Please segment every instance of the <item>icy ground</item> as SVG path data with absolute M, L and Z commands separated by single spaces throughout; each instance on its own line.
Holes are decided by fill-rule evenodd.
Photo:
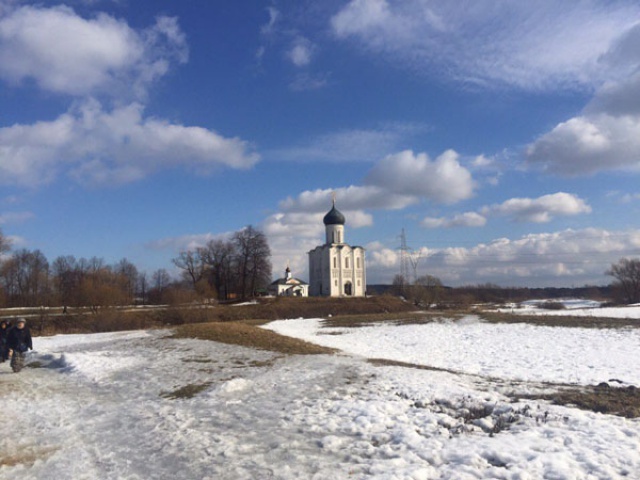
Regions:
M 460 370 L 477 355 L 476 365 L 491 363 L 472 341 L 463 363 L 455 349 L 436 349 L 441 339 L 431 330 L 398 327 L 394 335 L 383 326 L 323 333 L 314 319 L 271 323 L 271 328 L 327 344 L 343 344 L 352 354 L 312 356 L 289 356 L 204 341 L 167 338 L 169 332 L 137 332 L 37 338 L 29 362 L 39 362 L 40 368 L 28 368 L 16 376 L 5 363 L 0 366 L 0 479 L 325 479 L 621 479 L 640 478 L 640 422 L 532 401 L 512 402 L 505 394 L 515 389 L 528 390 L 539 388 L 536 384 L 482 379 L 476 376 L 410 368 L 372 365 L 361 355 L 390 358 L 414 362 L 405 352 L 422 350 L 421 362 Z M 608 337 L 614 330 L 600 330 L 600 338 L 577 334 L 577 329 L 532 329 L 510 336 L 514 341 L 538 337 L 537 345 L 556 343 L 564 349 L 574 340 L 593 349 L 594 377 L 614 375 L 630 382 L 637 378 L 638 365 L 608 364 L 608 352 L 600 348 L 602 340 L 608 348 L 625 339 Z M 548 347 L 543 355 L 533 353 L 528 375 L 512 347 L 494 362 L 507 364 L 489 369 L 506 378 L 544 378 L 535 371 L 548 369 L 535 364 L 554 349 Z M 487 324 L 470 321 L 460 323 L 444 322 L 438 326 L 460 340 L 466 335 L 485 346 L 497 333 Z M 560 363 L 549 379 L 563 377 L 556 372 L 575 370 L 574 350 L 553 360 Z M 180 398 L 181 387 L 199 386 L 204 389 L 190 398 Z M 638 345 L 638 333 L 634 330 L 626 333 Z M 375 355 L 359 350 L 367 343 Z

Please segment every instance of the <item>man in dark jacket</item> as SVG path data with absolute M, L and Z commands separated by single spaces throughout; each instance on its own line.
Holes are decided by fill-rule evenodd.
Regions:
M 7 345 L 11 357 L 11 361 L 10 365 L 14 372 L 18 372 L 24 367 L 25 354 L 27 350 L 32 350 L 32 339 L 29 329 L 26 325 L 26 320 L 20 317 L 17 321 L 15 326 L 11 328 L 7 336 Z
M 0 363 L 2 363 L 8 359 L 8 355 L 7 338 L 9 330 L 9 324 L 5 319 L 0 322 Z

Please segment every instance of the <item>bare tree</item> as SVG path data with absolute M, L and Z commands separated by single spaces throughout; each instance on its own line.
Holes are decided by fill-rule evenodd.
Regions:
M 228 298 L 233 280 L 232 264 L 234 257 L 234 247 L 231 242 L 218 239 L 209 241 L 204 248 L 199 249 L 198 253 L 202 259 L 205 268 L 205 272 L 209 285 L 215 289 L 219 299 L 224 299 Z
M 401 296 L 406 296 L 407 293 L 408 283 L 407 279 L 401 274 L 397 274 L 393 276 L 392 285 L 392 291 L 394 295 Z
M 269 282 L 271 276 L 272 270 L 270 259 L 271 253 L 266 236 L 261 232 L 250 225 L 240 231 L 235 233 L 232 240 L 236 250 L 237 270 L 239 275 L 240 285 L 240 294 L 243 299 L 249 296 L 254 296 L 259 288 L 265 287 Z
M 7 260 L 3 263 L 0 269 L 0 280 L 12 306 L 32 306 L 49 304 L 49 264 L 43 253 L 38 250 L 32 251 L 22 249 L 17 251 Z
M 138 276 L 137 292 L 141 301 L 143 305 L 146 305 L 148 298 L 148 276 L 147 272 L 141 272 Z
M 0 255 L 10 250 L 10 248 L 11 244 L 9 239 L 4 235 L 1 229 L 0 230 Z
M 123 289 L 127 297 L 127 303 L 132 304 L 136 295 L 138 276 L 139 274 L 136 266 L 125 258 L 123 258 L 114 266 L 114 270 L 119 279 Z
M 171 278 L 166 269 L 160 268 L 153 272 L 151 279 L 151 289 L 149 293 L 149 297 L 152 303 L 164 303 L 166 300 L 166 293 L 168 290 L 171 283 Z
M 442 283 L 439 278 L 429 275 L 424 275 L 417 278 L 413 287 L 412 290 L 414 302 L 419 305 L 430 306 L 437 302 L 442 292 Z
M 51 268 L 52 280 L 57 296 L 58 301 L 63 305 L 78 306 L 78 291 L 80 280 L 78 269 L 78 262 L 74 256 L 68 256 L 59 256 L 53 262 Z
M 195 290 L 197 285 L 202 279 L 204 277 L 205 269 L 205 265 L 203 261 L 203 256 L 199 254 L 200 250 L 196 251 L 198 252 L 186 251 L 180 252 L 179 256 L 173 259 L 172 258 L 172 263 L 182 270 L 184 279 L 189 281 Z
M 617 263 L 611 265 L 610 269 L 604 273 L 615 278 L 614 287 L 619 289 L 625 302 L 629 304 L 640 303 L 640 259 L 621 258 Z

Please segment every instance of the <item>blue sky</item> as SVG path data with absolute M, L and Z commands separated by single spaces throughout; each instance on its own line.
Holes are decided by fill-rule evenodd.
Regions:
M 271 243 L 275 277 L 290 263 L 296 277 L 307 278 L 307 252 L 323 240 L 322 217 L 330 207 L 332 190 L 347 220 L 346 241 L 367 247 L 368 283 L 387 283 L 399 270 L 399 236 L 403 228 L 421 274 L 433 274 L 452 286 L 491 282 L 506 286 L 576 286 L 608 283 L 604 271 L 620 257 L 640 255 L 640 5 L 634 1 L 563 2 L 392 0 L 264 1 L 72 1 L 65 3 L 0 0 L 0 227 L 17 248 L 41 249 L 51 261 L 59 255 L 99 256 L 111 263 L 125 257 L 144 270 L 171 268 L 171 257 L 250 224 L 263 230 Z

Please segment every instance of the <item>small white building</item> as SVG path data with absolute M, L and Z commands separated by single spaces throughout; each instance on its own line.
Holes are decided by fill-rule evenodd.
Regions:
M 285 277 L 276 280 L 269 285 L 268 290 L 270 295 L 279 296 L 292 296 L 307 297 L 309 294 L 309 285 L 305 282 L 299 279 L 292 277 L 290 269 L 288 265 L 285 271 Z
M 344 228 L 346 221 L 344 215 L 336 209 L 334 198 L 332 209 L 324 216 L 325 231 L 326 235 L 325 244 L 317 247 L 309 252 L 309 295 L 314 296 L 329 296 L 333 297 L 348 296 L 366 296 L 366 286 L 365 249 L 359 246 L 351 246 L 345 243 Z

